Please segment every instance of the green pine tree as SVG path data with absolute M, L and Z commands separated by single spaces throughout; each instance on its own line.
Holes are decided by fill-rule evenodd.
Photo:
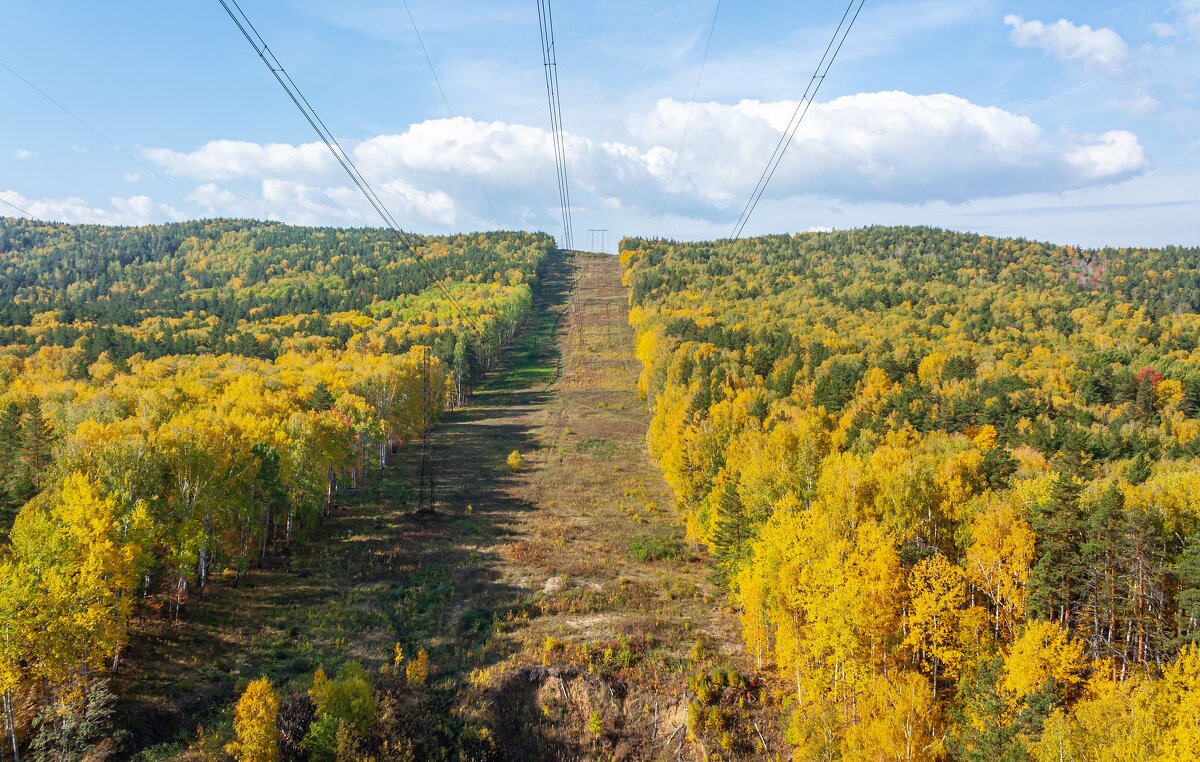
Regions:
M 1080 506 L 1081 483 L 1070 474 L 1065 472 L 1059 474 L 1053 485 L 1050 499 L 1045 505 L 1034 505 L 1029 521 L 1037 536 L 1036 561 L 1029 578 L 1029 611 L 1037 618 L 1057 621 L 1064 626 L 1069 626 L 1075 603 L 1073 596 L 1078 594 L 1081 568 L 1080 550 L 1083 522 Z
M 21 434 L 16 456 L 6 477 L 9 499 L 19 504 L 23 504 L 34 496 L 40 487 L 44 475 L 51 464 L 53 428 L 43 415 L 40 400 L 34 396 L 28 403 L 21 420 Z
M 716 508 L 716 529 L 714 539 L 715 554 L 724 578 L 729 579 L 735 574 L 749 553 L 753 530 L 752 523 L 738 494 L 735 483 L 727 482 L 721 492 Z

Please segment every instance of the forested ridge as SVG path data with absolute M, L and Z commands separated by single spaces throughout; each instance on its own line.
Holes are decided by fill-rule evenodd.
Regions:
M 118 667 L 134 615 L 170 617 L 185 627 L 187 601 L 216 575 L 238 578 L 327 514 L 340 488 L 361 486 L 386 465 L 392 449 L 419 435 L 447 407 L 461 403 L 481 374 L 493 365 L 531 307 L 531 287 L 554 242 L 541 234 L 496 233 L 420 239 L 417 253 L 402 250 L 391 233 L 373 230 L 314 229 L 248 221 L 215 220 L 140 228 L 69 227 L 0 218 L 0 466 L 4 539 L 0 554 L 0 678 L 6 746 L 15 733 L 39 759 L 77 758 L 103 735 L 112 711 L 106 675 Z
M 78 347 L 82 363 L 92 363 L 101 353 L 118 362 L 138 353 L 149 359 L 175 354 L 233 353 L 271 359 L 288 350 L 371 342 L 393 352 L 431 338 L 447 360 L 465 319 L 475 319 L 490 340 L 500 324 L 528 307 L 526 284 L 535 274 L 540 255 L 553 244 L 549 236 L 526 234 L 465 234 L 436 238 L 413 236 L 417 248 L 405 251 L 393 233 L 377 229 L 306 228 L 244 220 L 209 220 L 134 228 L 46 225 L 26 220 L 0 218 L 0 345 Z M 436 276 L 466 311 L 460 315 L 434 282 Z
M 655 412 L 647 440 L 676 496 L 689 536 L 711 549 L 742 621 L 745 647 L 779 682 L 761 698 L 777 704 L 797 759 L 1195 759 L 1200 752 L 1200 381 L 1200 249 L 1084 249 L 918 228 L 867 229 L 699 243 L 625 239 L 620 251 L 641 361 L 640 390 Z M 720 738 L 725 719 L 699 716 L 695 726 Z

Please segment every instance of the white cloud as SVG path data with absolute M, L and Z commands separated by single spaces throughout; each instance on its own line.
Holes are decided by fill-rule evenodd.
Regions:
M 1111 99 L 1106 102 L 1109 107 L 1135 117 L 1143 117 L 1159 111 L 1163 104 L 1148 93 L 1132 97 Z
M 140 174 L 135 172 L 128 172 L 123 174 L 122 179 L 126 182 L 131 183 L 138 182 L 141 178 Z
M 18 160 L 26 160 L 31 158 L 35 155 L 30 151 L 26 149 L 19 148 L 12 151 L 12 156 Z
M 380 226 L 383 222 L 354 186 L 317 186 L 289 180 L 268 178 L 242 192 L 212 183 L 203 184 L 188 195 L 212 210 L 214 214 L 279 220 L 302 225 Z M 375 186 L 379 196 L 390 211 L 405 225 L 415 221 L 450 228 L 460 223 L 460 209 L 449 195 L 441 191 L 423 191 L 401 182 L 388 182 Z
M 1180 23 L 1187 32 L 1194 36 L 1200 36 L 1200 0 L 1176 0 L 1172 6 L 1172 11 L 1178 18 Z
M 1051 25 L 1035 20 L 1026 20 L 1018 15 L 1007 15 L 1003 22 L 1012 28 L 1011 41 L 1019 47 L 1034 47 L 1039 48 L 1063 60 L 1078 62 L 1111 73 L 1119 73 L 1129 66 L 1131 56 L 1129 46 L 1117 33 L 1108 28 L 1094 29 L 1087 25 L 1078 26 L 1063 18 Z
M 1150 165 L 1137 137 L 1130 132 L 1109 132 L 1095 136 L 1048 135 L 1030 118 L 953 96 L 882 92 L 848 96 L 813 105 L 767 193 L 766 202 L 819 197 L 837 203 L 952 204 L 1031 193 L 1055 193 L 1116 183 L 1145 172 Z M 489 227 L 495 224 L 475 177 L 483 179 L 502 226 L 554 228 L 558 216 L 551 137 L 545 129 L 527 125 L 458 118 L 423 121 L 398 134 L 379 135 L 345 146 L 397 219 L 410 228 L 442 230 Z M 277 219 L 300 224 L 378 225 L 379 220 L 318 142 L 299 146 L 212 140 L 192 151 L 148 148 L 142 153 L 165 169 L 201 181 L 190 194 L 214 214 Z M 669 207 L 673 215 L 721 227 L 738 214 L 797 103 L 744 101 L 735 104 L 697 103 Z M 572 134 L 565 135 L 574 206 L 581 213 L 657 218 L 689 104 L 666 98 L 649 111 L 629 117 L 625 140 L 603 142 Z M 139 221 L 154 208 L 131 201 L 106 212 L 71 199 L 62 214 L 96 222 L 102 217 Z
M 92 206 L 82 198 L 70 197 L 64 199 L 28 198 L 14 190 L 0 191 L 0 198 L 26 211 L 35 218 L 41 220 L 112 225 L 140 225 L 167 220 L 178 220 L 187 219 L 185 215 L 169 205 L 155 202 L 147 196 L 140 195 L 123 198 L 115 197 L 109 199 L 110 209 Z
M 812 107 L 767 193 L 777 199 L 809 194 L 850 202 L 885 201 L 900 203 L 960 202 L 1032 192 L 1054 192 L 1125 179 L 1147 168 L 1130 160 L 1130 145 L 1141 150 L 1135 135 L 1124 141 L 1082 138 L 1060 146 L 1049 140 L 1032 120 L 997 108 L 980 106 L 951 95 L 916 96 L 898 91 L 848 96 Z M 680 163 L 681 187 L 718 207 L 746 199 L 770 151 L 795 109 L 795 103 L 744 101 L 736 105 L 698 104 L 693 116 L 688 145 Z M 664 99 L 653 112 L 634 121 L 631 128 L 645 141 L 663 142 L 679 132 L 688 104 Z
M 1135 135 L 1126 131 L 1110 131 L 1099 136 L 1093 140 L 1068 151 L 1065 157 L 1067 165 L 1077 171 L 1079 178 L 1099 180 L 1112 177 L 1128 177 L 1138 173 L 1147 167 L 1148 163 L 1144 152 Z
M 1179 30 L 1173 25 L 1163 22 L 1156 22 L 1149 25 L 1150 30 L 1161 39 L 1167 39 L 1179 36 Z
M 169 149 L 151 148 L 141 150 L 144 156 L 162 166 L 169 172 L 193 178 L 219 180 L 261 176 L 265 174 L 282 175 L 293 178 L 323 175 L 336 167 L 336 161 L 323 143 L 317 142 L 295 146 L 287 144 L 260 144 L 246 141 L 214 140 L 189 153 L 181 153 Z

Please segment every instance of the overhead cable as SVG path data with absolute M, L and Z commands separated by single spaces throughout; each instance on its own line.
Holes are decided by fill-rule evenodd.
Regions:
M 423 53 L 429 69 L 443 101 L 447 112 L 451 119 L 455 118 L 455 114 L 451 106 L 414 17 L 407 0 L 404 0 L 404 6 L 417 39 Z M 479 185 L 485 200 L 499 230 L 503 226 L 492 203 L 490 195 L 479 172 L 474 156 L 465 140 L 459 140 L 460 144 L 465 152 L 474 175 Z
M 565 250 L 574 250 L 573 237 L 573 226 L 565 138 L 562 120 L 560 90 L 557 65 L 556 47 L 551 0 L 537 0 L 547 96 L 551 120 L 551 134 L 557 170 Z
M 781 162 L 799 127 L 808 112 L 867 0 L 851 0 L 812 76 L 804 94 L 798 103 L 787 126 L 782 133 L 773 153 L 731 233 L 731 240 L 739 239 Z
M 663 222 L 665 217 L 679 166 L 679 162 L 685 146 L 694 109 L 712 42 L 721 5 L 721 0 L 718 0 L 714 10 L 704 51 L 681 137 L 679 147 L 675 154 L 670 178 L 664 198 L 656 232 L 656 238 L 660 236 Z
M 0 66 L 56 107 L 107 143 L 114 149 L 121 153 L 188 201 L 207 213 L 211 213 L 211 209 L 197 200 L 107 136 L 101 132 L 34 83 L 2 61 L 0 61 Z
M 460 318 L 479 335 L 484 334 L 420 252 L 412 236 L 401 228 L 398 222 L 349 156 L 344 150 L 254 26 L 236 0 L 217 0 L 221 5 L 242 34 L 357 188 L 387 226 L 396 233 L 402 246 L 423 266 L 433 282 L 459 314 Z

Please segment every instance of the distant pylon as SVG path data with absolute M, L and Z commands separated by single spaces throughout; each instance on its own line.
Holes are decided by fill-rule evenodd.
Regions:
M 421 515 L 433 515 L 435 503 L 432 449 L 432 428 L 431 424 L 432 412 L 431 367 L 428 347 L 422 347 L 422 401 L 421 458 L 417 505 L 417 513 Z
M 589 251 L 595 253 L 602 253 L 607 252 L 606 245 L 608 229 L 588 229 L 589 239 Z M 596 247 L 599 243 L 599 248 Z

